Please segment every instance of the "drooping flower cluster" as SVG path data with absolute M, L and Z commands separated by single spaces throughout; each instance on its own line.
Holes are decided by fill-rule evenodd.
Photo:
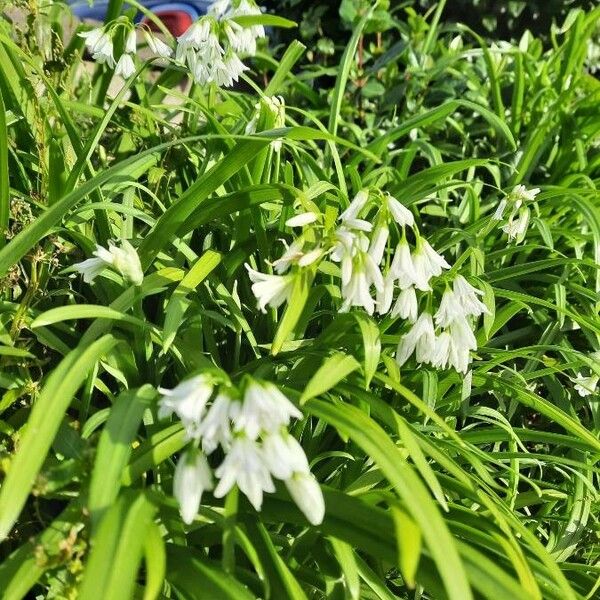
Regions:
M 339 265 L 341 302 L 340 311 L 347 311 L 354 307 L 361 307 L 370 315 L 377 313 L 402 318 L 414 325 L 402 339 L 397 352 L 398 363 L 402 366 L 415 351 L 417 362 L 430 364 L 438 368 L 452 367 L 461 372 L 465 372 L 470 361 L 470 351 L 477 347 L 471 320 L 489 311 L 478 297 L 483 293 L 472 286 L 461 276 L 454 277 L 453 287 L 445 292 L 434 320 L 430 312 L 419 313 L 420 298 L 426 298 L 429 305 L 434 298 L 433 281 L 451 267 L 420 233 L 411 211 L 395 198 L 378 190 L 360 190 L 328 232 L 322 224 L 322 216 L 314 211 L 301 212 L 286 222 L 289 227 L 303 227 L 302 231 L 285 250 L 282 256 L 272 264 L 275 274 L 262 273 L 246 264 L 259 309 L 264 312 L 268 305 L 275 309 L 290 300 L 296 279 L 303 270 L 326 258 Z
M 233 85 L 247 68 L 238 55 L 255 55 L 257 46 L 257 39 L 265 37 L 264 26 L 257 24 L 242 27 L 236 20 L 241 17 L 258 16 L 262 14 L 260 8 L 251 0 L 242 0 L 238 2 L 231 2 L 227 0 L 219 0 L 212 4 L 206 15 L 194 22 L 177 40 L 176 60 L 180 63 L 186 65 L 195 81 L 200 85 L 214 83 L 221 87 L 228 87 Z
M 452 288 L 448 287 L 442 297 L 438 309 L 432 319 L 431 312 L 423 312 L 413 326 L 401 339 L 398 346 L 396 357 L 398 363 L 401 367 L 414 352 L 417 362 L 431 365 L 443 369 L 450 366 L 459 372 L 466 372 L 471 361 L 470 351 L 477 349 L 477 344 L 470 320 L 484 314 L 488 314 L 489 310 L 477 296 L 484 295 L 482 291 L 474 287 L 461 275 L 457 275 L 453 281 Z M 437 327 L 440 333 L 435 333 Z
M 492 218 L 494 221 L 503 221 L 502 229 L 508 236 L 509 241 L 522 242 L 525 237 L 529 223 L 531 214 L 530 207 L 527 205 L 535 202 L 536 195 L 540 193 L 540 188 L 533 188 L 529 190 L 523 185 L 519 184 L 500 202 Z M 504 213 L 509 206 L 510 212 L 507 219 L 504 218 Z
M 84 38 L 86 47 L 95 61 L 101 64 L 105 64 L 110 68 L 115 70 L 115 74 L 127 79 L 133 75 L 136 71 L 134 59 L 137 51 L 137 29 L 128 21 L 116 20 L 101 27 L 78 33 L 80 37 Z M 172 49 L 158 37 L 151 33 L 145 25 L 142 30 L 149 49 L 156 57 L 169 58 L 172 54 Z M 125 28 L 123 51 L 117 61 L 114 56 L 114 39 L 120 28 Z
M 230 385 L 222 385 L 211 375 L 201 374 L 184 381 L 171 390 L 160 388 L 159 419 L 175 414 L 179 418 L 191 443 L 179 460 L 175 472 L 173 488 L 184 522 L 191 523 L 197 514 L 204 491 L 212 490 L 215 497 L 222 498 L 236 485 L 257 511 L 261 509 L 264 493 L 275 492 L 273 478 L 283 481 L 294 501 L 313 525 L 322 523 L 325 509 L 323 497 L 318 483 L 311 473 L 307 459 L 301 446 L 287 430 L 291 420 L 301 418 L 302 414 L 274 384 L 245 376 L 239 390 Z M 219 482 L 215 485 L 207 457 L 220 447 L 225 457 L 213 473 Z
M 256 52 L 258 39 L 265 37 L 264 25 L 256 22 L 248 23 L 248 18 L 259 17 L 263 13 L 253 0 L 218 0 L 210 5 L 205 15 L 196 20 L 184 33 L 177 38 L 175 57 L 176 62 L 186 67 L 196 83 L 203 85 L 213 83 L 221 87 L 229 87 L 239 80 L 240 76 L 247 68 L 239 56 L 253 56 Z M 116 74 L 126 78 L 131 77 L 136 71 L 134 59 L 136 55 L 137 39 L 136 27 L 130 21 L 120 18 L 101 27 L 79 33 L 95 61 L 115 70 Z M 141 26 L 149 50 L 158 58 L 170 58 L 173 53 L 172 48 L 158 37 L 152 34 L 146 26 Z M 121 28 L 125 28 L 123 50 L 117 61 L 114 55 L 115 37 Z
M 120 248 L 109 241 L 108 249 L 101 246 L 97 245 L 92 257 L 74 265 L 74 269 L 83 275 L 83 278 L 86 283 L 92 283 L 97 276 L 107 268 L 111 268 L 122 275 L 125 280 L 135 285 L 141 285 L 143 278 L 143 273 L 139 257 L 135 249 L 128 240 L 122 240 Z

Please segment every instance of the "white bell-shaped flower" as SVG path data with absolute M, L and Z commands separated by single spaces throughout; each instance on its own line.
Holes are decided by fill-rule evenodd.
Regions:
M 382 261 L 386 246 L 389 234 L 389 229 L 384 223 L 375 228 L 370 243 L 368 252 L 376 265 L 379 265 Z
M 181 517 L 186 524 L 190 524 L 194 519 L 197 514 L 201 501 L 202 495 L 205 491 L 213 489 L 212 473 L 204 455 L 195 449 L 192 449 L 182 454 L 177 464 L 174 475 L 173 482 L 173 494 L 179 504 Z
M 172 48 L 159 38 L 148 31 L 144 29 L 144 36 L 147 44 L 152 53 L 162 58 L 169 58 L 172 56 L 173 52 Z
M 232 439 L 231 420 L 231 415 L 235 410 L 235 406 L 237 401 L 232 398 L 226 390 L 221 389 L 201 420 L 198 429 L 198 438 L 201 439 L 203 451 L 207 454 L 211 454 L 219 445 L 225 450 L 229 448 Z
M 291 496 L 296 504 L 312 525 L 318 525 L 322 523 L 325 512 L 325 505 L 323 495 L 320 487 L 316 479 L 312 474 L 304 472 L 299 472 L 292 475 L 289 479 L 285 480 L 285 484 Z
M 540 192 L 540 188 L 527 189 L 525 185 L 519 184 L 511 191 L 510 196 L 513 201 L 530 202 L 534 201 L 536 197 Z
M 396 317 L 398 316 L 409 321 L 409 322 L 413 323 L 417 320 L 418 314 L 418 303 L 415 288 L 411 286 L 401 291 L 392 309 L 391 316 Z
M 135 65 L 131 55 L 126 53 L 122 54 L 117 63 L 115 69 L 115 74 L 124 78 L 127 79 L 133 75 L 136 71 Z
M 263 438 L 263 455 L 267 466 L 273 477 L 283 480 L 290 478 L 295 473 L 310 473 L 308 461 L 302 447 L 296 439 L 286 431 L 269 434 Z
M 524 207 L 520 209 L 516 218 L 512 214 L 511 216 L 506 224 L 502 226 L 502 230 L 508 235 L 509 242 L 514 240 L 518 243 L 522 242 L 525 237 L 529 223 L 530 215 L 529 209 Z
M 407 226 L 414 226 L 414 217 L 411 211 L 402 204 L 394 197 L 387 193 L 384 196 L 386 201 L 387 207 L 395 222 L 402 227 Z
M 135 285 L 141 285 L 143 278 L 143 273 L 139 257 L 135 249 L 127 240 L 123 240 L 120 248 L 109 242 L 109 248 L 107 249 L 98 245 L 93 253 L 94 257 L 74 265 L 74 269 L 82 274 L 85 282 L 90 284 L 106 267 L 111 267 L 118 272 L 127 280 Z
M 423 312 L 412 327 L 400 340 L 396 354 L 396 360 L 399 366 L 403 366 L 416 349 L 416 361 L 422 363 L 429 362 L 433 353 L 435 341 L 435 333 L 431 314 L 427 312 Z
M 359 214 L 363 210 L 367 203 L 369 199 L 369 195 L 367 190 L 360 190 L 356 195 L 350 203 L 347 209 L 343 211 L 339 218 L 342 222 L 353 221 L 357 219 Z
M 295 227 L 302 227 L 306 225 L 310 224 L 314 222 L 318 219 L 318 215 L 314 212 L 308 212 L 300 213 L 286 220 L 285 225 L 292 228 Z
M 261 510 L 264 492 L 273 493 L 275 489 L 269 470 L 265 463 L 262 450 L 256 441 L 245 436 L 241 436 L 234 439 L 222 463 L 215 471 L 215 475 L 219 478 L 219 482 L 214 492 L 215 497 L 219 498 L 225 496 L 236 483 L 241 492 L 245 495 L 256 510 Z
M 453 289 L 455 298 L 462 308 L 465 314 L 469 316 L 478 316 L 482 314 L 489 314 L 489 311 L 485 304 L 479 300 L 478 296 L 483 296 L 483 291 L 480 290 L 471 285 L 462 275 L 457 275 L 453 282 Z
M 210 376 L 200 374 L 182 382 L 172 389 L 158 388 L 162 396 L 159 402 L 158 418 L 162 419 L 175 413 L 183 425 L 188 439 L 199 439 L 201 422 L 208 402 L 213 392 L 214 384 Z
M 290 299 L 295 279 L 294 275 L 278 275 L 264 274 L 251 268 L 248 264 L 245 265 L 252 283 L 251 289 L 258 302 L 257 305 L 261 312 L 266 312 L 267 304 L 273 308 L 277 308 Z
M 132 29 L 126 36 L 124 48 L 124 52 L 130 54 L 135 54 L 137 49 L 137 34 L 135 29 Z
M 435 314 L 434 317 L 436 325 L 443 327 L 447 327 L 457 319 L 464 319 L 466 313 L 465 312 L 463 307 L 459 301 L 455 292 L 448 288 L 443 295 L 438 310 Z
M 273 383 L 249 379 L 246 385 L 242 402 L 233 405 L 232 418 L 235 432 L 244 432 L 248 438 L 255 439 L 262 433 L 268 433 L 279 432 L 282 426 L 287 426 L 292 418 L 301 418 L 302 414 L 280 390 Z
M 382 289 L 377 292 L 376 300 L 377 310 L 378 314 L 387 314 L 392 306 L 394 289 L 395 287 L 395 279 L 392 272 L 388 271 L 384 277 Z

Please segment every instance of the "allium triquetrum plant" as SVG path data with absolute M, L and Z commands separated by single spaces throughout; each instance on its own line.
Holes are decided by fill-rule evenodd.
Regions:
M 2 22 L 0 34 L 0 388 L 0 588 L 3 598 L 342 599 L 591 599 L 599 595 L 598 506 L 600 308 L 600 85 L 591 73 L 589 42 L 596 35 L 600 12 L 575 11 L 550 33 L 547 47 L 527 33 L 520 41 L 485 40 L 463 26 L 444 24 L 443 1 L 427 16 L 392 6 L 357 10 L 355 27 L 336 67 L 304 65 L 302 43 L 269 49 L 269 38 L 292 22 L 263 12 L 250 0 L 218 1 L 178 39 L 131 20 L 140 5 L 112 0 L 101 27 L 71 23 L 64 4 L 47 1 L 31 4 L 26 19 Z

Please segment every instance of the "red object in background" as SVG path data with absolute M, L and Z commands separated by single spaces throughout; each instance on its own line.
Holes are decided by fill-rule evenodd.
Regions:
M 193 21 L 192 17 L 188 13 L 181 11 L 156 11 L 156 15 L 165 25 L 170 32 L 176 37 L 182 35 L 191 25 Z M 144 17 L 143 21 L 152 31 L 159 31 L 156 25 Z

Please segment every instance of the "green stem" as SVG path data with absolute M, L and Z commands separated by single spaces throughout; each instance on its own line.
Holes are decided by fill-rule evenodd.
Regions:
M 235 531 L 238 507 L 239 499 L 239 491 L 237 486 L 234 486 L 228 494 L 225 503 L 225 515 L 223 537 L 223 555 L 222 559 L 223 569 L 228 573 L 232 573 L 235 569 Z

